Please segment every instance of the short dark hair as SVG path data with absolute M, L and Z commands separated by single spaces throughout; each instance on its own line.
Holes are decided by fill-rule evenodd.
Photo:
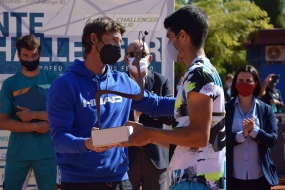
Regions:
M 167 17 L 164 21 L 164 25 L 165 29 L 169 29 L 176 34 L 176 36 L 179 34 L 180 30 L 184 30 L 191 38 L 192 44 L 195 48 L 199 49 L 203 47 L 205 42 L 208 30 L 208 20 L 207 16 L 203 10 L 198 7 L 190 5 L 181 8 L 176 11 Z
M 25 35 L 25 36 L 18 38 L 16 42 L 16 48 L 18 52 L 19 56 L 21 52 L 21 48 L 24 48 L 28 50 L 33 50 L 38 49 L 38 52 L 41 53 L 41 45 L 40 41 L 36 36 L 32 35 Z
M 253 95 L 256 99 L 260 94 L 261 88 L 261 83 L 260 78 L 257 71 L 254 67 L 250 65 L 246 65 L 246 66 L 241 67 L 236 73 L 233 80 L 231 90 L 231 96 L 235 98 L 236 97 L 238 96 L 238 92 L 235 86 L 237 81 L 237 76 L 238 78 L 239 73 L 244 72 L 248 72 L 252 74 L 254 79 L 254 81 L 256 84 L 255 91 L 254 89 Z
M 235 77 L 231 74 L 229 73 L 225 76 L 225 80 L 232 79 Z
M 114 20 L 109 17 L 105 16 L 101 17 L 99 17 L 95 19 L 88 19 L 85 26 L 83 30 L 82 39 L 82 46 L 84 47 L 83 58 L 85 59 L 88 54 L 90 53 L 91 49 L 92 45 L 91 47 L 92 41 L 91 43 L 90 35 L 93 33 L 95 33 L 98 38 L 100 38 L 105 34 L 109 32 L 118 32 L 118 31 L 123 35 L 125 31 L 125 27 L 119 23 L 115 22 Z

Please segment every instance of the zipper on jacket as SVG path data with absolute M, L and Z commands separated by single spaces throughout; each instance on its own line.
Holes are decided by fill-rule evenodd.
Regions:
M 109 78 L 108 74 L 106 74 L 106 89 L 108 92 L 108 78 Z M 106 94 L 107 96 L 108 99 L 108 93 Z
M 97 91 L 100 90 L 99 87 L 98 81 L 95 74 L 92 74 L 93 80 L 96 84 L 97 90 Z

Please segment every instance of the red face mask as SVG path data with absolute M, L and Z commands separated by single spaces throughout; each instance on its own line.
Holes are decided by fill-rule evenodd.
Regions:
M 243 83 L 236 83 L 236 85 L 235 86 L 238 92 L 241 96 L 246 97 L 250 95 L 254 92 L 255 86 L 254 82 L 253 84 Z

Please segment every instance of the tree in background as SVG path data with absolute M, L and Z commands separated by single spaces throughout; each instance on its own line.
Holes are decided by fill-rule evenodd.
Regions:
M 275 28 L 283 28 L 285 27 L 284 14 L 285 3 L 284 0 L 250 0 L 253 2 L 257 5 L 263 10 L 265 10 L 270 18 L 270 23 L 274 25 Z
M 251 2 L 244 0 L 231 0 L 227 1 L 219 0 L 192 0 L 191 3 L 203 9 L 209 17 L 209 29 L 207 38 L 205 44 L 205 50 L 206 54 L 218 71 L 222 78 L 227 73 L 232 73 L 233 75 L 238 68 L 247 64 L 246 59 L 246 52 L 244 48 L 244 43 L 249 42 L 255 31 L 262 29 L 266 29 L 273 28 L 273 26 L 269 24 L 269 18 L 266 12 L 260 9 L 258 6 Z M 177 9 L 188 3 L 183 0 L 176 1 L 177 5 Z M 179 70 L 183 69 L 182 64 L 175 64 L 175 70 Z
M 187 3 L 185 0 L 175 0 L 175 10 L 176 10 L 183 6 L 187 4 L 188 1 L 189 4 L 188 0 Z

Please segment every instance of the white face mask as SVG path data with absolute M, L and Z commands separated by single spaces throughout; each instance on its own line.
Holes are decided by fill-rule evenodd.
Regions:
M 181 87 L 181 85 L 177 85 L 176 87 L 177 91 L 179 91 Z
M 148 65 L 148 56 L 144 58 L 141 58 L 139 63 L 140 65 L 140 71 L 141 73 L 147 69 Z M 135 58 L 134 57 L 132 58 L 128 58 L 129 62 L 128 66 L 131 71 L 137 73 L 138 73 L 137 67 L 133 65 L 132 64 Z
M 167 46 L 167 50 L 170 57 L 174 62 L 178 62 L 177 58 L 179 53 L 179 51 L 184 42 L 183 40 L 183 42 L 180 46 L 178 50 L 176 49 L 173 43 L 177 38 L 178 37 L 180 33 L 179 33 L 172 42 L 168 43 Z

